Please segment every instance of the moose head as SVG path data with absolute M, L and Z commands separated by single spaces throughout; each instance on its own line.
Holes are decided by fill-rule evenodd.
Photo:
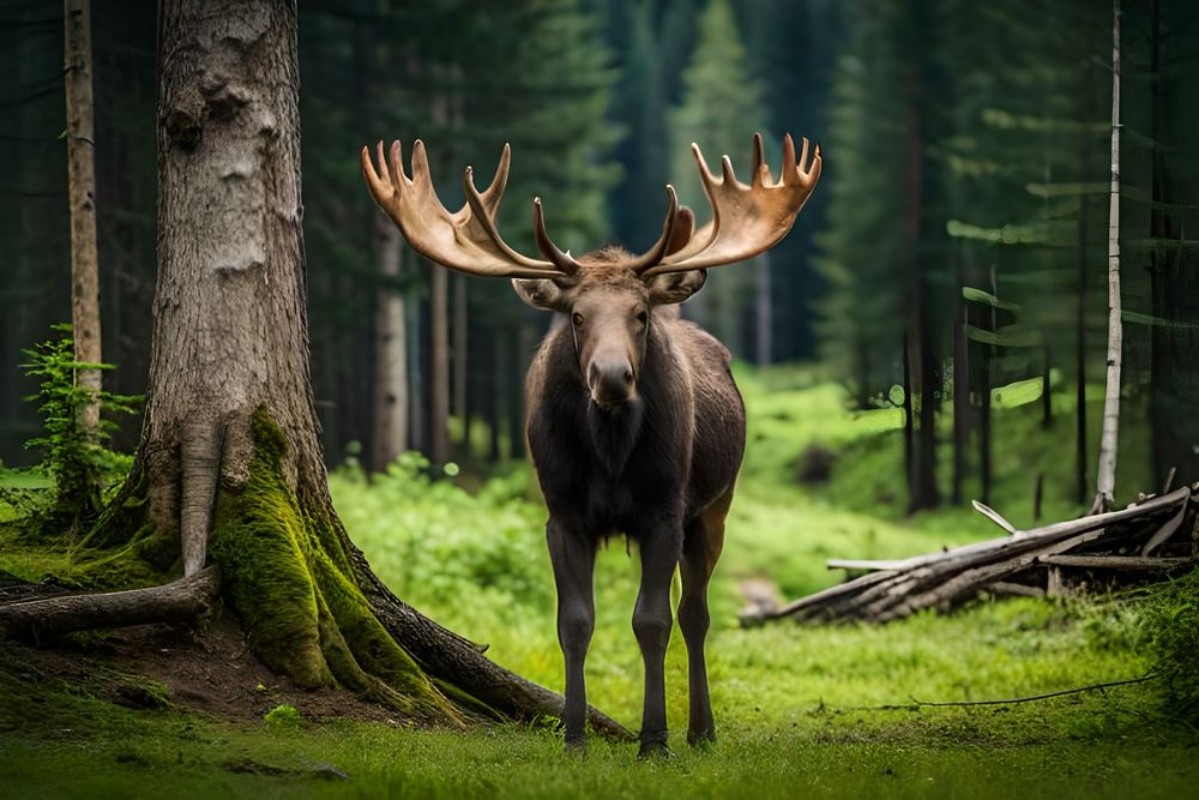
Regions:
M 361 150 L 362 169 L 374 199 L 399 227 L 413 248 L 428 259 L 458 271 L 478 276 L 511 278 L 516 292 L 529 306 L 568 314 L 573 331 L 579 371 L 596 405 L 608 411 L 634 399 L 653 308 L 682 302 L 704 286 L 707 268 L 744 261 L 771 248 L 789 233 L 795 219 L 819 179 L 822 164 L 818 145 L 809 161 L 809 140 L 803 139 L 798 159 L 791 135 L 784 138 L 782 172 L 776 182 L 766 161 L 762 136 L 754 134 L 750 184 L 738 182 L 728 156 L 723 156 L 721 178 L 711 173 L 697 144 L 692 146 L 702 184 L 713 210 L 713 220 L 697 231 L 693 211 L 679 205 L 674 187 L 667 185 L 668 206 L 660 238 L 643 254 L 633 255 L 612 246 L 576 258 L 558 248 L 547 233 L 541 198 L 533 200 L 534 235 L 542 259 L 529 258 L 505 244 L 494 223 L 508 178 L 512 150 L 505 144 L 494 179 L 482 193 L 475 187 L 472 167 L 467 167 L 462 180 L 467 203 L 455 213 L 448 212 L 435 192 L 423 141 L 414 142 L 410 177 L 403 168 L 400 141 L 393 142 L 386 158 L 382 141 L 377 144 L 377 170 L 366 147 Z

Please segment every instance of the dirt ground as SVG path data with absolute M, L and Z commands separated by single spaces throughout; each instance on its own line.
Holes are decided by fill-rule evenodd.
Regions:
M 60 681 L 91 695 L 134 708 L 178 707 L 236 721 L 261 721 L 264 714 L 282 703 L 294 706 L 304 718 L 313 721 L 341 718 L 399 723 L 392 711 L 339 689 L 308 690 L 295 686 L 288 678 L 273 673 L 255 658 L 238 623 L 219 609 L 200 625 L 147 625 L 112 631 L 70 635 L 54 641 L 33 643 L 5 642 L 0 652 L 0 670 L 11 671 L 27 680 Z M 54 586 L 0 582 L 0 602 L 61 593 Z

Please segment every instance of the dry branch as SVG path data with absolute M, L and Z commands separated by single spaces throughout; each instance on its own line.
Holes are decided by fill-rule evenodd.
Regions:
M 1156 674 L 1149 674 L 1137 678 L 1118 680 L 1040 694 L 1010 698 L 973 701 L 922 701 L 913 697 L 908 704 L 890 704 L 875 706 L 859 706 L 846 709 L 852 711 L 887 711 L 894 710 L 917 711 L 924 708 L 985 706 L 1018 704 L 1039 701 L 1091 691 L 1100 691 L 1109 688 L 1142 683 L 1155 679 Z
M 857 571 L 867 570 L 867 574 L 800 599 L 772 611 L 750 611 L 741 616 L 743 626 L 788 617 L 803 621 L 863 620 L 883 623 L 925 609 L 949 610 L 985 591 L 994 595 L 1054 595 L 1070 590 L 1068 578 L 1085 575 L 1105 581 L 1166 575 L 1195 565 L 1195 555 L 1186 544 L 1169 543 L 1189 519 L 1193 526 L 1197 514 L 1193 495 L 1199 487 L 1188 487 L 1115 511 L 1059 522 L 1031 530 L 1018 530 L 991 508 L 975 504 L 980 513 L 1001 526 L 1009 536 L 899 560 L 830 559 L 828 567 Z

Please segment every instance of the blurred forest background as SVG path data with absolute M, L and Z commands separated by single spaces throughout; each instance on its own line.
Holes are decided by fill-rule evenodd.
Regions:
M 852 410 L 904 409 L 892 462 L 869 461 L 886 500 L 907 511 L 990 498 L 997 473 L 1009 467 L 1031 497 L 1034 480 L 1062 506 L 1084 505 L 1092 498 L 1107 343 L 1107 229 L 1113 6 L 1096 0 L 973 2 L 698 0 L 424 0 L 299 0 L 303 165 L 313 382 L 330 464 L 352 459 L 378 471 L 407 448 L 484 473 L 521 457 L 522 375 L 548 319 L 520 304 L 505 281 L 470 280 L 421 263 L 375 209 L 358 174 L 357 148 L 382 138 L 427 141 L 445 204 L 460 203 L 459 176 L 467 163 L 489 178 L 504 142 L 512 142 L 515 163 L 500 226 L 514 246 L 532 252 L 530 198 L 543 196 L 554 238 L 577 253 L 616 240 L 635 250 L 649 245 L 661 225 L 667 181 L 705 218 L 688 144 L 697 140 L 711 160 L 726 152 L 745 176 L 753 131 L 766 133 L 775 165 L 784 132 L 820 141 L 826 158 L 823 182 L 785 243 L 755 263 L 713 271 L 709 286 L 685 309 L 750 365 L 810 364 L 776 383 L 837 383 Z M 1127 0 L 1124 4 L 1121 192 L 1124 355 L 1120 494 L 1153 489 L 1176 467 L 1179 482 L 1199 480 L 1199 252 L 1188 232 L 1199 228 L 1199 85 L 1188 78 L 1199 62 L 1199 9 L 1181 0 Z M 33 380 L 21 376 L 22 352 L 71 315 L 61 5 L 7 0 L 0 7 L 0 321 L 0 462 L 11 467 L 34 460 L 21 446 L 38 432 Z M 124 394 L 141 393 L 147 376 L 155 273 L 156 4 L 147 0 L 93 2 L 97 190 L 104 360 L 117 365 L 105 388 Z M 1042 453 L 1035 469 L 995 454 L 1007 442 Z M 1002 426 L 994 415 L 1017 405 L 1036 423 Z M 117 446 L 133 447 L 138 425 L 127 421 Z M 819 451 L 798 466 L 820 476 Z

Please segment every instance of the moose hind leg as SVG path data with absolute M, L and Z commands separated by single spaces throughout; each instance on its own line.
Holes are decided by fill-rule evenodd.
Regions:
M 641 540 L 641 585 L 634 611 L 632 625 L 643 656 L 645 678 L 643 720 L 640 738 L 640 754 L 644 756 L 666 751 L 667 729 L 664 669 L 666 652 L 671 632 L 672 620 L 669 596 L 671 580 L 679 557 L 679 536 L 668 528 L 660 528 Z
M 724 522 L 732 495 L 731 490 L 687 527 L 680 567 L 682 582 L 682 593 L 678 611 L 680 628 L 688 650 L 689 706 L 688 742 L 693 746 L 715 741 L 715 728 L 711 705 L 706 668 L 705 643 L 710 624 L 707 594 L 709 581 L 723 545 Z
M 565 662 L 565 704 L 563 716 L 567 749 L 582 749 L 585 739 L 585 722 L 587 706 L 584 667 L 587 652 L 593 632 L 595 614 L 593 584 L 596 544 L 595 538 L 565 528 L 552 519 L 547 526 L 547 541 L 554 574 L 558 600 L 558 635 Z

